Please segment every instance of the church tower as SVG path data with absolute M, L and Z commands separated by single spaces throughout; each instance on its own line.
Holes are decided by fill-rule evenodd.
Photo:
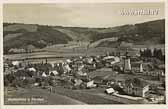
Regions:
M 126 51 L 124 62 L 124 72 L 130 72 L 131 71 L 131 67 L 130 58 L 128 55 L 128 48 Z
M 143 67 L 141 62 L 140 67 L 140 71 L 142 74 L 143 70 Z

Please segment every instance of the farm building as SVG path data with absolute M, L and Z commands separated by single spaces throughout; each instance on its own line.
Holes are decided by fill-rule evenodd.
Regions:
M 156 70 L 154 71 L 147 71 L 142 73 L 149 76 L 162 77 L 163 76 L 164 78 L 165 74 L 162 70 Z
M 36 48 L 34 45 L 29 45 L 25 47 L 27 53 L 28 51 L 29 53 L 34 51 Z
M 125 84 L 124 91 L 129 95 L 138 96 L 143 97 L 147 96 L 144 94 L 149 91 L 149 85 L 145 82 L 140 80 L 140 79 L 135 78 L 133 79 L 129 79 L 125 80 Z
M 8 52 L 11 53 L 25 53 L 26 52 L 25 49 L 13 48 L 11 48 L 11 50 L 10 48 Z
M 97 76 L 93 78 L 94 84 L 100 85 L 103 84 L 103 78 L 99 76 Z

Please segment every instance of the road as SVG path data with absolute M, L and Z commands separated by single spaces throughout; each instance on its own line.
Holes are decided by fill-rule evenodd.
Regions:
M 19 104 L 18 105 L 22 104 L 20 105 L 77 105 L 94 104 L 123 104 L 121 103 L 120 103 L 108 98 L 107 96 L 107 98 L 97 95 L 96 95 L 92 93 L 86 93 L 81 90 L 81 91 L 74 90 L 62 88 L 63 87 L 56 87 L 52 89 L 55 90 L 55 93 L 51 93 L 46 89 L 42 89 L 34 87 L 34 88 L 25 89 L 21 88 L 13 93 L 11 94 L 6 94 L 5 97 L 5 104 L 15 105 Z M 9 98 L 42 98 L 45 100 L 38 102 L 8 102 L 7 99 Z
M 122 104 L 122 103 L 114 101 L 114 100 L 107 98 L 105 98 L 101 96 L 94 94 L 94 92 L 90 93 L 88 93 L 84 91 L 80 90 L 79 92 L 79 90 L 75 90 L 67 89 L 60 87 L 55 87 L 55 92 L 61 95 L 67 96 L 74 99 L 84 102 L 88 104 Z

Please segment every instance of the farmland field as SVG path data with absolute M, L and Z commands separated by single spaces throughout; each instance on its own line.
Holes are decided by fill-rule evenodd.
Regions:
M 51 105 L 56 104 L 86 104 L 84 103 L 79 101 L 65 96 L 54 93 L 53 95 L 53 93 L 49 93 L 48 91 L 40 89 L 41 88 L 32 88 L 28 89 L 20 88 L 18 90 L 13 93 L 9 93 L 4 96 L 6 96 L 5 99 L 5 104 L 31 104 L 31 105 L 34 104 L 44 104 L 42 105 L 47 104 Z M 14 101 L 16 102 L 10 102 L 9 99 L 12 98 L 24 98 L 29 99 L 36 98 L 40 98 L 43 100 L 39 101 L 24 101 L 20 102 Z
M 100 47 L 86 49 L 86 47 L 79 47 L 71 48 L 71 46 L 68 47 L 70 48 L 60 47 L 54 47 L 41 49 L 38 51 L 30 53 L 11 54 L 5 55 L 4 56 L 4 57 L 12 60 L 27 59 L 29 58 L 30 60 L 33 59 L 33 61 L 37 61 L 37 62 L 42 60 L 48 58 L 48 61 L 52 61 L 59 60 L 62 58 L 68 58 L 80 56 L 91 56 L 104 55 L 108 52 L 113 52 L 117 51 L 117 48 Z M 123 53 L 125 52 L 124 50 Z M 136 52 L 135 50 L 134 52 Z
M 44 100 L 40 102 L 12 102 L 13 105 L 14 104 L 40 104 L 44 105 L 47 104 L 51 105 L 58 104 L 62 105 L 65 104 L 72 104 L 70 105 L 79 104 L 122 104 L 118 102 L 116 102 L 110 99 L 104 98 L 98 95 L 96 95 L 92 93 L 83 92 L 78 90 L 72 90 L 59 87 L 54 87 L 55 93 L 50 93 L 49 91 L 34 87 L 34 88 L 27 89 L 21 88 L 18 90 L 12 93 L 9 93 L 5 94 L 5 104 L 11 104 L 11 102 L 8 101 L 8 98 L 39 98 L 43 98 Z M 101 90 L 100 88 L 99 90 Z

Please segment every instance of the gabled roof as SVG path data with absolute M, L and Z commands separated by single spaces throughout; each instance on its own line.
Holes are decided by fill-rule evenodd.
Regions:
M 140 67 L 140 63 L 133 63 L 132 65 L 131 63 L 131 67 Z
M 99 76 L 97 76 L 93 78 L 94 82 L 97 83 L 102 83 L 103 82 L 103 78 Z
M 143 88 L 149 85 L 148 83 L 137 78 L 132 78 L 134 79 L 129 79 L 125 80 L 125 86 L 126 86 L 129 87 L 127 86 L 136 87 Z
M 92 79 L 95 80 L 103 80 L 103 77 L 99 76 L 96 76 Z

